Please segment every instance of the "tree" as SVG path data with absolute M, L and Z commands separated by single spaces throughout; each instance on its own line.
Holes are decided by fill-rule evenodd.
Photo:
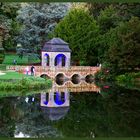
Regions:
M 100 15 L 100 11 L 105 9 L 106 8 L 111 4 L 109 3 L 97 3 L 93 2 L 95 3 L 89 2 L 88 3 L 87 1 L 86 6 L 89 10 L 91 15 L 96 18 Z
M 56 27 L 52 36 L 55 37 L 59 37 L 69 43 L 70 47 L 72 50 L 72 60 L 75 61 L 80 61 L 81 65 L 93 65 L 97 64 L 96 51 L 96 44 L 93 42 L 96 42 L 96 38 L 98 35 L 99 28 L 94 19 L 89 15 L 88 11 L 87 11 L 80 9 L 72 9 Z
M 120 22 L 121 19 L 117 16 L 117 10 L 116 10 L 111 6 L 106 7 L 105 9 L 100 11 L 99 16 L 96 18 L 97 22 L 98 26 L 99 24 L 99 36 L 97 36 L 96 45 L 97 45 L 96 49 L 98 60 L 99 63 L 103 63 L 105 58 L 105 53 L 108 49 L 109 48 L 109 44 L 110 40 L 112 40 L 112 38 L 110 36 L 111 33 L 112 35 L 112 30 L 118 26 Z
M 127 70 L 131 68 L 132 69 L 136 68 L 140 66 L 140 46 L 140 22 L 139 18 L 135 17 L 132 18 L 132 19 L 125 23 L 122 23 L 119 27 L 114 30 L 114 34 L 116 35 L 116 38 L 114 38 L 114 41 L 110 42 L 110 46 L 108 51 L 106 54 L 107 62 L 108 62 L 113 66 L 111 67 L 115 70 L 119 69 L 118 70 L 124 69 L 122 70 Z M 113 37 L 113 32 L 112 35 Z
M 21 43 L 23 47 L 23 48 L 30 49 L 31 52 L 35 52 L 39 51 L 40 52 L 41 47 L 42 47 L 47 39 L 49 31 L 50 32 L 51 32 L 59 20 L 63 18 L 65 15 L 69 7 L 67 6 L 70 6 L 66 3 L 48 3 L 44 4 L 40 3 L 25 3 L 22 7 L 18 12 L 17 20 L 22 24 L 24 25 L 23 29 L 21 30 L 20 35 L 16 38 L 18 43 Z
M 86 6 L 89 10 L 91 15 L 96 18 L 101 14 L 99 13 L 110 6 L 112 6 L 117 12 L 118 17 L 120 17 L 123 21 L 127 21 L 131 19 L 132 16 L 140 17 L 140 3 L 93 3 L 89 2 L 85 4 Z
M 13 3 L 9 2 L 1 2 L 0 9 L 0 14 L 4 15 L 5 16 L 10 19 L 15 19 L 15 18 L 17 15 L 17 10 L 20 8 L 21 4 L 22 3 L 18 3 L 12 2 Z
M 104 33 L 105 33 L 112 28 L 116 28 L 114 27 L 118 26 L 120 19 L 117 14 L 117 12 L 113 6 L 110 6 L 108 7 L 103 10 L 101 10 L 100 14 L 97 19 L 97 21 L 100 27 L 101 32 Z
M 14 19 L 11 21 L 9 33 L 9 37 L 4 43 L 4 48 L 8 51 L 16 51 L 17 43 L 16 38 L 19 34 L 22 27 L 23 26 L 18 23 L 20 22 L 18 22 Z
M 108 54 L 108 50 L 111 45 L 112 41 L 115 44 L 118 40 L 116 36 L 116 29 L 114 28 L 118 27 L 121 22 L 125 22 L 130 20 L 132 16 L 136 16 L 139 17 L 140 13 L 140 4 L 138 3 L 130 3 L 132 4 L 124 3 L 100 3 L 102 4 L 94 3 L 87 3 L 87 6 L 89 10 L 91 15 L 95 17 L 97 21 L 97 24 L 99 24 L 100 30 L 99 36 L 97 40 L 98 56 L 98 60 L 100 63 L 104 63 L 105 59 L 105 54 Z
M 4 26 L 0 26 L 0 64 L 3 62 L 4 58 L 5 54 L 4 56 L 4 51 L 3 44 L 4 40 L 8 37 L 8 32 L 6 28 Z
M 115 3 L 111 5 L 113 5 L 113 6 L 117 11 L 117 15 L 124 21 L 128 21 L 132 18 L 131 17 L 135 16 L 136 17 L 140 17 L 140 3 Z
M 9 36 L 8 38 L 4 40 L 3 45 L 3 47 L 7 50 L 9 50 L 14 49 L 14 51 L 16 47 L 16 43 L 15 38 L 18 34 L 20 30 L 21 26 L 15 19 L 17 15 L 17 11 L 20 7 L 20 3 L 1 3 L 0 8 L 0 21 L 2 25 L 4 25 L 7 30 L 8 30 Z

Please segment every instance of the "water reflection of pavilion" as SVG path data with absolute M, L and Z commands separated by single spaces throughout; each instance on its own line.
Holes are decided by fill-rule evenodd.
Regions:
M 98 87 L 93 83 L 90 84 L 85 82 L 86 81 L 82 81 L 78 84 L 74 84 L 70 81 L 68 81 L 61 85 L 61 86 L 57 84 L 54 81 L 52 88 L 47 92 L 49 93 L 43 92 L 41 94 L 41 99 L 40 104 L 43 111 L 45 115 L 46 116 L 51 120 L 58 120 L 64 117 L 67 113 L 69 109 L 70 103 L 70 92 L 76 92 L 74 93 L 85 92 L 100 92 L 100 88 Z
M 41 100 L 40 104 L 43 111 L 47 117 L 51 120 L 58 120 L 64 117 L 67 113 L 69 109 L 70 101 L 69 96 L 69 92 L 67 91 L 62 92 L 54 91 L 53 90 L 48 93 L 41 93 Z

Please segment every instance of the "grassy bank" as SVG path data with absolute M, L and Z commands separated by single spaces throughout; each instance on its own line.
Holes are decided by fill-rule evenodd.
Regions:
M 51 80 L 47 80 L 39 77 L 25 77 L 21 79 L 14 79 L 14 81 L 13 81 L 9 79 L 7 80 L 5 79 L 0 82 L 0 90 L 13 90 L 17 91 L 24 90 L 30 90 L 35 89 L 33 90 L 38 89 L 36 90 L 42 89 L 46 89 L 50 87 L 51 87 Z
M 28 90 L 35 89 L 33 90 L 37 89 L 36 90 L 42 89 L 46 89 L 50 87 L 51 87 L 51 80 L 47 79 L 42 79 L 44 78 L 30 76 L 22 74 L 15 72 L 5 71 L 1 71 L 6 74 L 4 75 L 0 75 L 0 90 L 13 90 L 17 91 L 22 90 Z
M 32 95 L 36 94 L 44 92 L 43 93 L 45 92 L 46 93 L 47 93 L 49 88 L 45 89 L 41 89 L 37 90 L 38 89 L 32 89 L 28 90 L 24 89 L 18 91 L 12 90 L 0 90 L 0 98 L 6 97 L 10 97 L 9 96 L 11 97 L 22 96 L 24 97 L 25 96 Z
M 122 83 L 131 83 L 140 82 L 140 72 L 134 73 L 136 72 L 131 72 L 133 73 L 127 73 L 120 75 L 116 77 L 116 81 Z
M 25 77 L 30 77 L 30 76 L 22 74 L 17 72 L 7 71 L 3 71 L 2 72 L 6 74 L 4 75 L 0 75 L 0 80 L 12 80 L 15 79 L 13 80 L 21 79 Z
M 28 56 L 23 56 L 25 57 L 21 58 L 17 55 L 15 54 L 7 54 L 6 53 L 5 58 L 3 62 L 3 64 L 13 64 L 13 60 L 16 60 L 18 65 L 22 65 L 25 64 L 28 65 L 26 64 L 40 63 L 40 60 L 36 58 L 32 57 L 34 58 L 30 59 L 29 60 Z
M 140 72 L 135 73 L 135 72 L 131 73 L 127 73 L 120 75 L 116 77 L 116 84 L 118 84 L 118 85 L 123 87 L 129 89 L 139 90 L 140 92 Z

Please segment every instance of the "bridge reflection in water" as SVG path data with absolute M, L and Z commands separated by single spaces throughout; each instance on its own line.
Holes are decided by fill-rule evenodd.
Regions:
M 75 93 L 77 93 L 82 92 L 80 93 L 89 92 L 93 92 L 100 93 L 100 88 L 93 83 L 87 83 L 86 81 L 82 80 L 78 83 L 80 84 L 75 84 L 71 81 L 68 81 L 63 84 L 64 85 L 59 85 L 55 82 L 53 82 L 53 85 L 51 89 L 46 93 L 47 92 L 42 92 L 41 95 L 40 102 L 41 108 L 44 113 L 46 117 L 53 121 L 55 121 L 61 119 L 68 113 L 70 104 L 70 92 Z

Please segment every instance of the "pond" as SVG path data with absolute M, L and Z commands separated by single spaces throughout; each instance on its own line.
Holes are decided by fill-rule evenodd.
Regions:
M 136 137 L 140 136 L 140 91 L 137 89 L 129 89 L 116 85 L 112 83 L 101 83 L 97 84 L 93 83 L 86 83 L 85 81 L 81 81 L 75 84 L 70 81 L 68 81 L 59 85 L 54 82 L 52 88 L 47 91 L 42 91 L 35 94 L 24 95 L 20 96 L 12 96 L 13 92 L 10 96 L 6 96 L 0 97 L 0 137 L 31 137 L 35 138 L 46 137 L 50 138 L 57 137 L 84 137 L 88 138 L 101 137 Z

